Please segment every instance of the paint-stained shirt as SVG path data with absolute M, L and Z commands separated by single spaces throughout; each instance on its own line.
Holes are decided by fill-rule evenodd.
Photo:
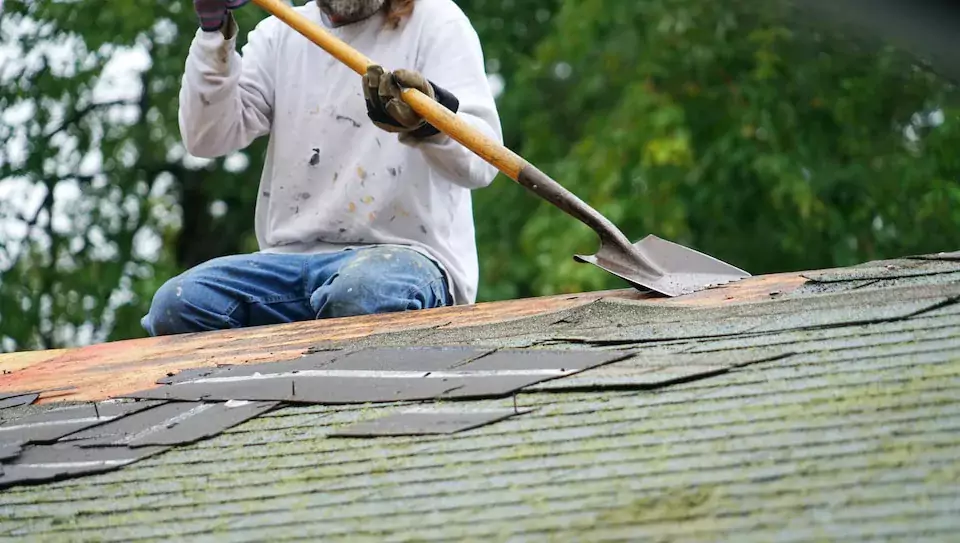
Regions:
M 414 143 L 402 143 L 397 136 L 379 129 L 367 118 L 360 77 L 312 42 L 274 17 L 268 17 L 251 30 L 241 51 L 236 51 L 235 37 L 226 40 L 220 32 L 197 32 L 189 49 L 180 96 L 179 122 L 184 146 L 195 157 L 216 158 L 243 149 L 259 136 L 270 136 L 255 211 L 255 230 L 261 252 L 321 253 L 370 244 L 395 244 L 413 247 L 438 262 L 446 272 L 455 304 L 474 303 L 478 281 L 478 264 L 470 191 L 490 185 L 497 170 L 457 142 L 442 134 Z M 480 41 L 470 22 L 453 0 L 416 0 L 414 12 L 396 28 L 386 23 L 383 14 L 329 31 L 388 70 L 403 68 L 414 69 L 459 98 L 459 116 L 496 141 L 502 141 L 500 121 L 486 76 Z M 315 1 L 294 9 L 316 24 L 325 24 Z

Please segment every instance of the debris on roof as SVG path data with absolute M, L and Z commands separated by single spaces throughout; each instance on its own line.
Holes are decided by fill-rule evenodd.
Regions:
M 440 332 L 481 327 L 510 328 L 510 323 L 534 316 L 554 314 L 563 310 L 583 306 L 599 299 L 634 301 L 648 300 L 660 306 L 709 307 L 733 301 L 739 303 L 767 300 L 771 291 L 790 293 L 806 281 L 793 272 L 760 277 L 678 298 L 660 298 L 631 289 L 570 294 L 414 311 L 346 318 L 299 322 L 282 325 L 101 343 L 81 348 L 0 355 L 0 392 L 34 388 L 48 390 L 70 384 L 71 390 L 55 397 L 45 392 L 37 403 L 72 401 L 77 402 L 99 401 L 153 386 L 158 380 L 189 368 L 230 366 L 296 360 L 305 353 L 338 347 L 325 347 L 319 344 L 342 342 L 352 347 L 370 337 L 385 334 L 400 334 L 406 338 L 399 346 L 407 347 L 420 345 L 419 337 L 428 338 Z M 518 339 L 516 346 L 503 344 L 498 347 L 525 347 L 535 344 Z
M 278 406 L 278 402 L 240 402 L 219 403 L 157 402 L 106 402 L 102 404 L 80 405 L 51 410 L 7 422 L 0 427 L 0 458 L 3 468 L 0 478 L 0 488 L 21 484 L 44 482 L 116 469 L 177 445 L 185 445 L 214 436 L 229 428 L 265 413 Z
M 405 346 L 394 348 L 352 350 L 332 356 L 330 364 L 325 369 L 335 370 L 356 371 L 428 372 L 448 370 L 492 353 L 494 349 L 457 346 L 446 346 L 430 347 Z
M 82 448 L 73 443 L 60 442 L 50 445 L 36 445 L 24 447 L 16 457 L 4 461 L 2 466 L 3 472 L 0 476 L 0 490 L 17 485 L 50 482 L 77 476 L 112 471 L 168 449 L 167 447 L 157 447 L 132 449 L 128 447 Z
M 11 453 L 3 464 L 10 466 L 0 478 L 0 487 L 21 483 L 53 480 L 116 468 L 139 460 L 142 456 L 132 452 L 119 456 L 106 448 L 157 448 L 189 444 L 218 435 L 227 429 L 276 409 L 282 402 L 332 405 L 493 398 L 506 396 L 528 386 L 563 377 L 629 357 L 629 351 L 526 351 L 449 347 L 418 347 L 319 351 L 291 361 L 190 369 L 159 379 L 163 384 L 153 389 L 125 394 L 124 398 L 149 401 L 97 403 L 49 411 L 0 424 L 0 446 L 34 445 Z M 515 413 L 451 413 L 403 414 L 347 431 L 346 435 L 397 435 L 449 433 L 471 429 L 519 414 Z M 58 470 L 54 465 L 70 461 L 28 466 L 25 460 L 44 454 L 34 449 L 69 458 L 82 455 L 84 469 Z M 77 449 L 91 449 L 85 457 Z
M 232 400 L 220 403 L 204 403 L 197 405 L 187 412 L 173 417 L 156 426 L 146 430 L 130 425 L 123 429 L 120 437 L 108 444 L 114 446 L 122 444 L 133 448 L 169 445 L 185 445 L 213 437 L 228 429 L 266 413 L 280 406 L 280 402 L 262 402 L 239 400 Z M 99 437 L 96 442 L 80 442 L 83 447 L 95 446 L 98 442 L 104 444 L 114 437 Z
M 60 441 L 73 442 L 78 446 L 86 448 L 97 447 L 124 446 L 130 447 L 189 444 L 203 438 L 215 435 L 226 429 L 263 413 L 275 407 L 277 403 L 258 402 L 222 403 L 187 402 L 166 402 L 66 436 Z
M 59 392 L 68 391 L 75 389 L 72 385 L 54 387 L 53 388 L 43 389 L 36 389 L 27 391 L 5 390 L 7 391 L 0 390 L 0 410 L 34 404 L 42 396 L 49 398 L 55 398 Z M 4 375 L 9 375 L 13 371 L 9 371 Z M 19 356 L 22 353 L 12 353 Z
M 159 380 L 157 384 L 165 384 L 176 385 L 184 383 L 211 382 L 229 382 L 230 379 L 258 377 L 262 375 L 295 374 L 323 368 L 339 357 L 344 356 L 340 350 L 314 353 L 310 355 L 283 362 L 269 362 L 257 364 L 240 364 L 224 365 L 213 368 L 189 368 Z
M 500 350 L 453 347 L 427 348 L 377 348 L 314 353 L 296 361 L 220 368 L 210 372 L 195 370 L 169 378 L 170 384 L 122 395 L 127 398 L 190 401 L 225 401 L 233 399 L 324 404 L 328 405 L 464 399 L 508 396 L 522 388 L 548 380 L 567 376 L 628 357 L 631 353 L 622 351 L 589 352 Z
M 25 443 L 52 443 L 67 435 L 157 405 L 157 402 L 124 402 L 112 401 L 108 402 L 73 405 L 44 411 L 33 415 L 9 420 L 0 425 L 0 444 L 19 441 Z
M 0 409 L 6 409 L 34 403 L 39 397 L 39 393 L 35 392 L 31 392 L 19 393 L 16 392 L 12 393 L 0 394 Z

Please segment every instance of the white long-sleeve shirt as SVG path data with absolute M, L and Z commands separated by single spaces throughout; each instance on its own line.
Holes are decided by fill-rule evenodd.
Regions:
M 253 28 L 240 55 L 236 50 L 235 37 L 226 40 L 220 32 L 197 32 L 189 49 L 180 96 L 179 124 L 185 147 L 195 157 L 216 158 L 244 148 L 259 136 L 270 135 L 255 212 L 255 232 L 262 252 L 318 253 L 371 244 L 397 244 L 412 247 L 438 262 L 446 272 L 455 304 L 473 303 L 477 297 L 478 267 L 470 190 L 490 185 L 497 170 L 457 142 L 442 134 L 411 144 L 401 143 L 396 135 L 378 129 L 367 117 L 360 77 L 317 46 L 273 16 Z M 416 0 L 413 14 L 393 30 L 382 13 L 355 24 L 326 29 L 388 70 L 412 68 L 459 98 L 459 116 L 497 141 L 502 141 L 500 121 L 486 76 L 480 41 L 466 16 L 452 0 Z M 321 13 L 314 1 L 294 9 L 312 21 L 323 25 Z

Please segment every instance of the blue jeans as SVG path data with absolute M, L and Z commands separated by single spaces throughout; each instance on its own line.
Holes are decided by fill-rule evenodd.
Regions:
M 374 246 L 321 254 L 287 254 L 265 253 L 220 257 L 201 264 L 167 281 L 155 294 L 149 313 L 140 320 L 143 328 L 152 336 L 205 331 L 318 319 L 414 310 L 452 305 L 443 272 L 432 260 L 411 249 L 394 246 Z

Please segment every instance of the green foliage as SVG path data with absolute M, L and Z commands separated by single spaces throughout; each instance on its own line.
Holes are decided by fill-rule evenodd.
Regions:
M 613 220 L 633 240 L 651 233 L 700 249 L 755 273 L 851 264 L 873 258 L 954 249 L 960 244 L 960 112 L 947 102 L 952 89 L 896 51 L 866 45 L 824 28 L 801 27 L 781 2 L 673 0 L 614 2 L 607 0 L 457 0 L 476 24 L 491 72 L 506 82 L 499 104 L 507 144 Z M 175 273 L 215 256 L 253 250 L 252 213 L 266 140 L 223 160 L 199 161 L 185 156 L 178 140 L 177 101 L 183 61 L 197 25 L 189 1 L 157 2 L 143 0 L 7 1 L 0 24 L 0 139 L 0 336 L 5 350 L 46 348 L 144 335 L 138 324 L 158 286 Z M 481 264 L 480 299 L 488 300 L 624 286 L 618 279 L 570 257 L 596 249 L 594 233 L 502 176 L 491 187 L 474 193 Z M 115 92 L 109 77 L 111 60 L 134 49 L 150 54 L 133 92 Z M 251 5 L 239 11 L 240 28 L 249 30 L 265 13 Z
M 651 233 L 700 249 L 756 273 L 853 264 L 866 259 L 956 247 L 960 238 L 956 226 L 957 164 L 948 149 L 957 149 L 960 121 L 957 110 L 944 110 L 943 124 L 920 135 L 915 118 L 943 108 L 949 88 L 930 74 L 914 68 L 903 55 L 795 25 L 793 16 L 778 2 L 665 0 L 614 3 L 598 0 L 562 3 L 547 34 L 510 75 L 501 107 L 510 131 L 524 134 L 519 152 L 612 219 L 633 240 Z M 572 262 L 571 254 L 597 248 L 594 234 L 550 206 L 527 198 L 507 217 L 500 202 L 521 200 L 504 178 L 478 198 L 478 216 L 497 219 L 480 223 L 481 253 L 484 257 L 482 297 L 546 294 L 624 286 L 619 280 L 597 269 Z M 908 128 L 921 139 L 911 143 L 903 135 Z
M 40 201 L 27 205 L 12 196 L 0 201 L 0 336 L 5 350 L 47 348 L 84 342 L 142 336 L 139 322 L 155 290 L 168 276 L 217 255 L 241 250 L 252 229 L 251 214 L 265 141 L 244 152 L 250 164 L 242 175 L 227 169 L 227 159 L 206 163 L 184 157 L 177 121 L 177 98 L 184 59 L 197 24 L 188 2 L 155 2 L 146 0 L 61 2 L 7 2 L 2 20 L 3 78 L 0 87 L 0 109 L 6 113 L 0 131 L 6 145 L 0 151 L 0 177 L 10 195 L 28 190 Z M 109 62 L 136 50 L 149 54 L 149 67 L 135 78 L 138 88 L 119 94 L 110 77 Z M 249 28 L 262 14 L 250 9 L 240 20 Z M 226 211 L 215 216 L 208 211 L 214 202 L 224 202 Z M 136 248 L 162 243 L 161 250 L 142 255 Z

